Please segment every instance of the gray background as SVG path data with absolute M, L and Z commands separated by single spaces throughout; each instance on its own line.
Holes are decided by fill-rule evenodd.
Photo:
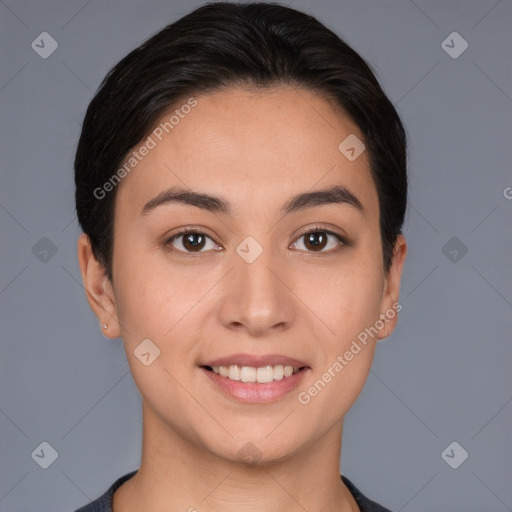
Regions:
M 512 421 L 511 336 L 512 288 L 511 262 L 512 218 L 512 155 L 512 2 L 508 0 L 424 0 L 294 1 L 290 5 L 319 17 L 367 59 L 404 120 L 410 139 L 410 202 L 404 230 L 410 247 L 400 297 L 403 307 L 396 332 L 378 345 L 374 366 L 359 399 L 346 417 L 341 470 L 368 496 L 395 511 L 512 511 Z M 113 64 L 157 30 L 203 3 L 196 1 L 0 0 L 0 100 L 1 160 L 0 225 L 2 234 L 0 280 L 1 347 L 0 396 L 0 511 L 71 511 L 102 494 L 115 479 L 139 466 L 141 437 L 140 397 L 130 375 L 121 340 L 105 340 L 83 294 L 76 253 L 76 240 L 80 232 L 74 210 L 73 159 L 83 114 L 98 84 Z M 46 30 L 60 45 L 51 56 L 43 60 L 30 44 Z M 59 453 L 49 469 L 42 469 L 30 455 L 45 440 Z M 440 455 L 455 440 L 470 454 L 457 469 L 452 469 Z M 455 30 L 470 44 L 458 58 L 452 58 L 440 44 Z M 453 462 L 460 458 L 460 447 L 449 453 Z M 460 41 L 448 42 L 452 52 L 461 49 Z

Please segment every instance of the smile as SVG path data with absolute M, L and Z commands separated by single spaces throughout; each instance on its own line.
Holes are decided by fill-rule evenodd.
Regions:
M 200 368 L 213 386 L 224 395 L 239 402 L 250 403 L 263 403 L 273 402 L 283 398 L 299 386 L 306 374 L 311 370 L 309 366 L 297 367 L 289 365 L 271 365 L 254 367 L 237 365 L 221 366 L 202 365 Z
M 246 383 L 253 383 L 255 382 L 263 384 L 281 380 L 290 377 L 306 367 L 296 367 L 289 365 L 268 365 L 259 367 L 233 365 L 229 366 L 204 366 L 204 368 L 230 380 L 239 381 Z

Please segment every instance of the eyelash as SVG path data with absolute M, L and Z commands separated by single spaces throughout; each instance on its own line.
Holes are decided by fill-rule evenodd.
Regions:
M 195 257 L 204 252 L 208 252 L 210 251 L 189 252 L 174 248 L 170 245 L 174 240 L 182 236 L 190 234 L 199 234 L 205 236 L 216 243 L 209 235 L 195 228 L 183 228 L 165 240 L 165 241 L 163 246 L 174 252 L 185 256 L 186 257 Z M 301 239 L 301 238 L 314 233 L 323 233 L 334 236 L 338 240 L 339 244 L 337 248 L 326 251 L 300 251 L 310 253 L 313 255 L 330 254 L 337 253 L 344 246 L 350 245 L 350 243 L 342 236 L 332 231 L 326 229 L 321 226 L 314 226 L 314 227 L 298 236 L 297 240 Z

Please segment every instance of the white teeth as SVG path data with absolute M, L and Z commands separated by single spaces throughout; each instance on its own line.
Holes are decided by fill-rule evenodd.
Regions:
M 257 379 L 256 377 L 257 382 L 261 383 L 265 383 L 272 382 L 274 377 L 274 372 L 272 366 L 269 365 L 269 366 L 257 368 Z
M 289 377 L 298 371 L 300 367 L 294 367 L 290 365 L 277 365 L 273 366 L 269 365 L 262 367 L 250 367 L 244 366 L 233 365 L 229 366 L 213 366 L 212 368 L 213 372 L 229 379 L 238 381 L 247 382 L 269 383 L 275 380 L 281 380 L 285 377 Z
M 273 375 L 274 380 L 281 380 L 284 376 L 284 366 L 282 365 L 277 365 L 273 367 L 274 373 L 274 377 Z
M 240 370 L 240 380 L 243 382 L 256 382 L 256 376 L 257 372 L 256 368 L 252 367 L 242 367 Z
M 229 366 L 228 374 L 228 378 L 232 380 L 240 380 L 240 370 L 238 366 L 236 365 L 231 365 L 233 366 Z M 213 367 L 213 368 L 215 372 L 215 367 Z M 218 369 L 217 367 L 217 371 L 219 371 Z

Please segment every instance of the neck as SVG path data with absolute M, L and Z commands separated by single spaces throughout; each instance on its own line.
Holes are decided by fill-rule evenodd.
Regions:
M 250 464 L 222 458 L 166 426 L 151 410 L 143 406 L 143 442 L 141 463 L 138 472 L 114 493 L 113 512 L 128 512 L 144 510 L 165 510 L 169 512 L 201 512 L 207 510 L 214 512 L 241 512 L 259 510 L 270 512 L 300 512 L 316 510 L 343 512 L 360 512 L 356 502 L 340 478 L 339 465 L 343 422 L 338 423 L 320 439 L 284 460 L 267 460 Z

